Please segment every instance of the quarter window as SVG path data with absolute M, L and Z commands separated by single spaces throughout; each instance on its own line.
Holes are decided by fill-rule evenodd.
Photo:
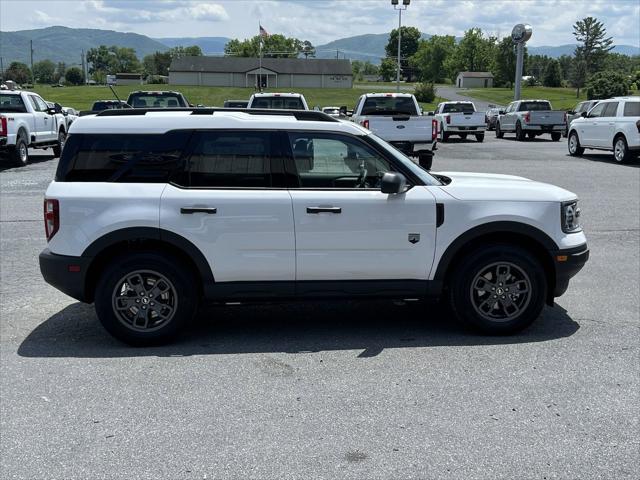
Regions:
M 634 102 L 626 101 L 624 107 L 624 116 L 627 117 L 640 117 L 640 102 L 636 101 Z
M 299 132 L 289 134 L 295 167 L 298 173 L 300 188 L 379 188 L 382 175 L 386 172 L 394 170 L 388 160 L 360 140 L 342 135 Z

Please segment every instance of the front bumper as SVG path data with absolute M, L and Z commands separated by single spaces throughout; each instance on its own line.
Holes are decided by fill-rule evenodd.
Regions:
M 550 251 L 555 269 L 555 286 L 553 292 L 553 297 L 558 297 L 564 294 L 568 288 L 569 280 L 577 274 L 583 267 L 588 260 L 590 253 L 586 243 L 582 245 L 568 249 Z
M 87 290 L 87 272 L 92 258 L 86 257 L 65 256 L 52 253 L 49 249 L 45 249 L 40 253 L 39 258 L 40 270 L 45 281 L 62 292 L 74 298 L 83 302 L 90 302 Z

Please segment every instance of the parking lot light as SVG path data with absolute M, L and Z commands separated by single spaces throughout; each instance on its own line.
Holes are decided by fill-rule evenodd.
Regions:
M 400 90 L 400 83 L 401 61 L 401 15 L 403 10 L 406 10 L 410 3 L 410 0 L 403 0 L 402 5 L 403 6 L 399 6 L 399 0 L 391 0 L 391 4 L 393 5 L 394 9 L 398 11 L 399 18 L 398 29 L 398 37 L 397 60 L 397 77 L 396 79 L 397 87 L 396 89 L 398 93 Z

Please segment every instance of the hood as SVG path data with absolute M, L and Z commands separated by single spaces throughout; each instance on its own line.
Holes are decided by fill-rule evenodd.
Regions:
M 558 202 L 576 199 L 576 195 L 569 191 L 553 185 L 535 181 L 523 177 L 508 175 L 474 173 L 468 172 L 434 172 L 435 174 L 449 177 L 452 181 L 447 185 L 440 188 L 458 200 L 473 201 L 493 200 L 502 201 L 527 201 Z

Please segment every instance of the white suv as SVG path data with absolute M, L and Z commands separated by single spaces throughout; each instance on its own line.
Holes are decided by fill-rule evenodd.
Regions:
M 615 160 L 620 163 L 628 162 L 640 153 L 640 97 L 615 97 L 611 99 L 601 101 L 580 117 L 572 121 L 569 127 L 568 140 L 568 149 L 571 156 L 581 156 L 584 152 L 585 148 L 612 151 Z
M 40 254 L 40 267 L 45 280 L 65 293 L 84 302 L 93 302 L 102 325 L 117 338 L 132 344 L 158 343 L 171 339 L 190 321 L 202 300 L 228 301 L 350 297 L 431 298 L 446 297 L 458 319 L 484 332 L 499 334 L 519 331 L 538 317 L 543 307 L 565 292 L 570 278 L 580 270 L 590 255 L 581 227 L 576 195 L 560 188 L 514 176 L 465 173 L 430 174 L 363 127 L 313 111 L 236 111 L 225 109 L 200 109 L 178 112 L 110 110 L 74 121 L 54 180 L 46 192 L 44 215 L 48 248 Z

